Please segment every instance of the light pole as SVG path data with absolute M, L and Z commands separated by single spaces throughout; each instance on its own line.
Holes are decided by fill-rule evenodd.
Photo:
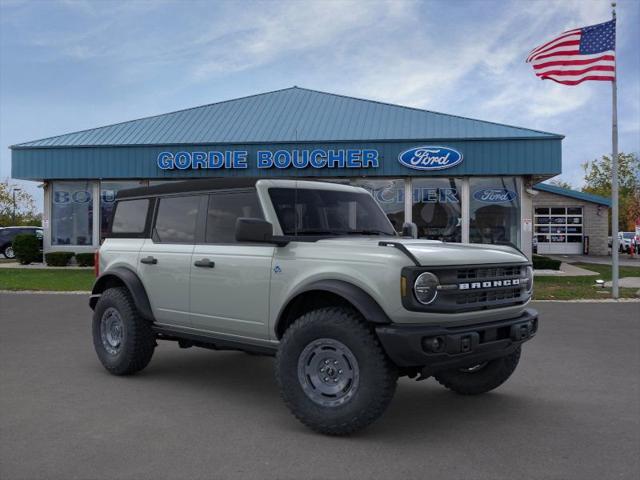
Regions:
M 16 197 L 16 192 L 19 192 L 23 189 L 14 187 L 12 192 L 13 196 L 13 222 L 15 226 L 16 220 L 16 212 L 17 208 Z

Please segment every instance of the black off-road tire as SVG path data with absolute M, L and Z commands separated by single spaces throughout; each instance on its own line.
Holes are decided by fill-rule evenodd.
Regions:
M 156 345 L 154 333 L 151 328 L 151 323 L 140 316 L 127 288 L 108 288 L 100 297 L 95 307 L 92 324 L 93 342 L 98 357 L 104 367 L 111 373 L 115 375 L 128 375 L 133 374 L 145 368 L 151 359 Z M 103 316 L 108 309 L 115 309 L 122 319 L 122 334 L 120 346 L 115 353 L 110 353 L 104 343 L 101 333 L 101 324 Z
M 330 307 L 308 312 L 296 320 L 283 335 L 276 358 L 276 378 L 284 402 L 298 420 L 316 432 L 331 435 L 348 435 L 366 427 L 384 413 L 394 395 L 398 376 L 398 371 L 385 354 L 374 333 L 357 312 L 343 307 Z M 358 383 L 351 396 L 340 405 L 327 406 L 318 404 L 304 391 L 302 381 L 299 377 L 299 360 L 307 347 L 323 339 L 339 342 L 348 348 L 356 361 L 358 372 Z
M 519 348 L 512 353 L 506 356 L 495 359 L 488 362 L 476 371 L 471 370 L 469 371 L 460 369 L 441 372 L 433 376 L 437 381 L 445 387 L 457 393 L 464 395 L 475 395 L 488 392 L 500 386 L 510 377 L 517 367 L 521 354 L 521 348 Z

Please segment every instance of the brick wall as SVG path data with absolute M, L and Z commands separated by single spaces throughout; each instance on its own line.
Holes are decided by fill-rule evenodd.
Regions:
M 583 207 L 583 235 L 588 236 L 590 244 L 588 252 L 592 255 L 608 255 L 608 222 L 607 207 L 588 202 L 546 192 L 539 191 L 538 195 L 533 198 L 533 209 L 538 206 L 543 207 L 547 206 L 570 207 Z M 531 217 L 533 219 L 535 210 L 532 210 Z M 598 216 L 598 210 L 600 210 L 600 214 Z

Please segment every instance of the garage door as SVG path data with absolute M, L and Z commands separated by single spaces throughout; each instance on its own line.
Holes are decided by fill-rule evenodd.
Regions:
M 582 207 L 536 207 L 534 216 L 535 232 L 538 248 L 538 253 L 543 254 L 581 254 L 583 250 L 583 214 Z

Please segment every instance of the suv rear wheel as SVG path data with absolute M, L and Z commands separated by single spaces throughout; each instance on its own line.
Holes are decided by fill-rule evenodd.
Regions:
M 439 383 L 449 389 L 457 393 L 465 395 L 473 395 L 485 393 L 494 389 L 501 385 L 510 377 L 517 367 L 521 353 L 520 347 L 511 354 L 496 359 L 466 368 L 441 372 L 433 376 Z
M 15 253 L 11 243 L 10 245 L 5 246 L 2 252 L 6 259 L 11 259 L 15 258 Z
M 386 356 L 373 333 L 357 312 L 345 308 L 331 307 L 312 311 L 298 318 L 283 336 L 276 359 L 276 376 L 284 402 L 300 421 L 317 432 L 332 435 L 343 435 L 352 433 L 365 427 L 382 415 L 394 395 L 398 375 L 396 369 Z
M 110 288 L 105 291 L 97 302 L 94 312 L 92 326 L 94 348 L 103 366 L 111 373 L 117 375 L 127 375 L 135 373 L 145 368 L 149 362 L 153 354 L 155 346 L 155 339 L 150 323 L 140 316 L 129 293 L 126 288 Z

